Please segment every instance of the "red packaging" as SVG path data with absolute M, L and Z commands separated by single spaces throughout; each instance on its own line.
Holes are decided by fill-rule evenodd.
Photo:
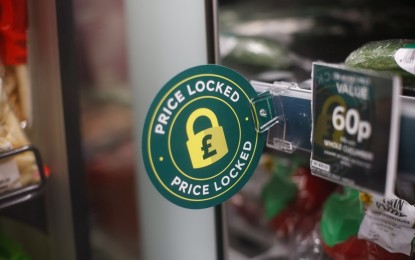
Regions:
M 3 64 L 8 65 L 17 65 L 27 63 L 27 33 L 28 23 L 27 0 L 0 0 L 0 58 Z

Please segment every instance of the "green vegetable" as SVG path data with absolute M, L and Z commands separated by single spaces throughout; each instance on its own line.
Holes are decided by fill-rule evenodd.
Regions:
M 394 56 L 396 51 L 408 44 L 415 42 L 415 40 L 405 39 L 390 39 L 392 40 L 387 40 L 370 42 L 357 49 L 348 55 L 345 61 L 346 65 L 353 68 L 369 69 L 384 72 L 390 74 L 396 74 L 402 77 L 404 85 L 410 87 L 415 87 L 415 76 L 404 70 L 396 63 Z

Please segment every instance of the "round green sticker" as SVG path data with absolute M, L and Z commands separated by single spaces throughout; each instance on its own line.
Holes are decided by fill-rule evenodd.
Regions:
M 182 207 L 195 209 L 211 207 L 223 202 L 240 190 L 249 179 L 256 168 L 265 143 L 265 135 L 257 132 L 254 125 L 258 123 L 258 116 L 255 111 L 251 109 L 251 100 L 258 95 L 249 82 L 237 72 L 219 65 L 204 65 L 191 68 L 180 73 L 170 80 L 158 93 L 149 110 L 144 126 L 142 146 L 144 162 L 148 174 L 152 182 L 160 193 L 170 201 Z

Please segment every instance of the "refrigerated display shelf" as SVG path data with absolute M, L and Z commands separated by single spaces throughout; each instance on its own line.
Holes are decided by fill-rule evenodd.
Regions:
M 267 147 L 276 150 L 291 153 L 298 150 L 307 153 L 311 153 L 312 148 L 311 144 L 312 120 L 312 108 L 311 104 L 312 98 L 311 82 L 309 81 L 305 84 L 300 84 L 301 87 L 294 83 L 288 83 L 280 82 L 268 83 L 257 81 L 250 82 L 258 93 L 269 91 L 273 94 L 273 101 L 276 112 L 279 117 L 279 123 L 268 129 Z M 415 166 L 412 162 L 415 144 L 415 139 L 411 133 L 415 131 L 415 97 L 401 95 L 400 100 L 401 104 L 398 161 L 397 178 L 399 183 L 406 186 L 405 189 L 406 196 L 402 197 L 410 202 L 415 201 Z

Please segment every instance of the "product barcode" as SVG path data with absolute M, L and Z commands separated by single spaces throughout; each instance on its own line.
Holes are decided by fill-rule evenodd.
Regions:
M 330 165 L 327 164 L 316 160 L 312 160 L 311 165 L 316 168 L 317 168 L 326 172 L 330 172 Z

